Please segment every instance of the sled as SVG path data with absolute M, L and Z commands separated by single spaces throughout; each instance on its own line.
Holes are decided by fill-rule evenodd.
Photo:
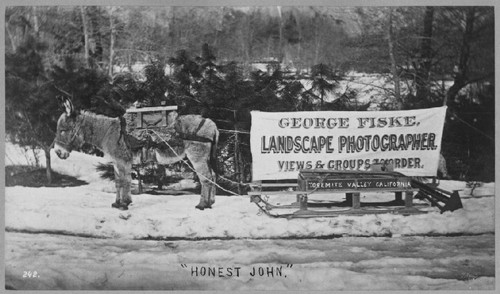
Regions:
M 272 217 L 299 218 L 322 217 L 333 217 L 341 215 L 389 214 L 411 215 L 428 213 L 419 209 L 423 205 L 412 203 L 416 192 L 416 198 L 428 200 L 432 206 L 438 207 L 442 213 L 446 211 L 453 211 L 463 207 L 457 191 L 452 193 L 426 184 L 400 173 L 389 170 L 351 171 L 343 171 L 320 169 L 312 169 L 310 170 L 301 170 L 296 182 L 280 182 L 276 183 L 266 182 L 258 182 L 253 184 L 253 191 L 249 192 L 251 202 L 255 203 L 260 208 L 262 212 Z M 367 192 L 376 192 L 395 196 L 392 200 L 384 202 L 361 202 L 361 194 L 368 198 Z M 286 205 L 270 203 L 269 198 L 277 196 L 295 196 L 296 201 Z M 346 196 L 340 200 L 313 200 L 317 196 L 326 196 L 327 199 L 339 194 Z M 422 207 L 429 207 L 425 203 Z

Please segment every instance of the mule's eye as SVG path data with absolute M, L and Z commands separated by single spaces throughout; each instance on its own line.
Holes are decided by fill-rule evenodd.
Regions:
M 62 131 L 60 132 L 62 136 L 63 135 L 65 134 L 65 131 Z

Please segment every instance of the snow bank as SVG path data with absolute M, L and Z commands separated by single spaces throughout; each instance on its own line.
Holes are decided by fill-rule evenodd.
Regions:
M 473 234 L 494 233 L 494 197 L 478 197 L 478 195 L 494 195 L 494 183 L 485 184 L 474 191 L 474 197 L 463 197 L 464 209 L 440 214 L 438 209 L 430 207 L 426 208 L 427 214 L 406 216 L 388 214 L 356 216 L 341 216 L 333 218 L 291 219 L 274 219 L 260 213 L 258 207 L 251 203 L 248 196 L 217 196 L 214 208 L 202 211 L 197 210 L 193 207 L 198 203 L 199 195 L 134 195 L 132 204 L 129 211 L 123 212 L 110 208 L 115 199 L 113 182 L 101 179 L 95 169 L 96 164 L 108 162 L 106 158 L 91 156 L 73 151 L 68 159 L 62 161 L 54 155 L 52 163 L 55 171 L 87 181 L 89 185 L 74 187 L 56 188 L 50 187 L 32 188 L 19 186 L 6 188 L 6 229 L 11 230 L 45 232 L 55 231 L 70 234 L 100 237 L 115 237 L 133 239 L 153 238 L 157 239 L 180 238 L 192 239 L 201 238 L 272 238 L 337 236 L 341 235 L 354 236 L 420 235 L 447 234 Z M 441 181 L 441 187 L 448 190 L 460 190 L 462 196 L 470 193 L 463 182 L 449 181 Z M 381 193 L 368 193 L 362 197 L 377 200 L 387 196 Z M 290 197 L 283 197 L 282 202 L 294 202 Z
M 135 195 L 133 204 L 126 213 L 111 208 L 110 204 L 114 201 L 114 194 L 88 190 L 84 187 L 61 188 L 32 188 L 18 187 L 6 188 L 6 230 L 38 232 L 54 232 L 99 237 L 138 239 L 152 238 L 157 239 L 180 238 L 192 239 L 201 238 L 276 238 L 299 237 L 320 237 L 336 235 L 355 236 L 420 235 L 439 234 L 478 234 L 494 232 L 494 198 L 464 199 L 464 209 L 441 214 L 435 209 L 427 214 L 410 216 L 390 215 L 341 216 L 334 218 L 295 219 L 275 219 L 259 214 L 258 208 L 249 201 L 248 197 L 217 197 L 217 201 L 212 210 L 199 211 L 194 208 L 198 201 L 199 195 L 165 196 Z
M 111 161 L 109 157 L 100 157 L 88 155 L 80 152 L 73 151 L 68 159 L 64 160 L 60 159 L 55 153 L 53 148 L 51 151 L 51 164 L 53 171 L 66 175 L 73 176 L 90 184 L 87 189 L 92 190 L 96 190 L 104 192 L 115 192 L 114 182 L 102 179 L 96 169 L 99 164 L 105 164 Z M 29 165 L 36 166 L 37 161 L 39 167 L 46 167 L 44 153 L 42 150 L 33 150 L 24 148 L 6 141 L 5 146 L 6 153 L 5 155 L 6 165 Z
M 5 165 L 27 165 L 36 166 L 37 164 L 41 166 L 45 166 L 45 160 L 43 159 L 44 155 L 43 151 L 39 150 L 32 150 L 29 148 L 24 148 L 17 145 L 6 142 L 5 145 Z

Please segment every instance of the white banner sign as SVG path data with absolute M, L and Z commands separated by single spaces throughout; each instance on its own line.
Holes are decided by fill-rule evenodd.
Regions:
M 409 176 L 435 176 L 437 172 L 446 107 L 403 111 L 355 112 L 335 111 L 297 112 L 266 112 L 252 111 L 251 146 L 253 161 L 253 180 L 296 179 L 300 170 L 317 168 L 337 170 L 369 170 L 371 165 L 384 162 L 392 164 L 395 170 Z

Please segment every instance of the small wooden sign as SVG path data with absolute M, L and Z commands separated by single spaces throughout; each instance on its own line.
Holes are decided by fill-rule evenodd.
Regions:
M 317 179 L 310 179 L 306 181 L 307 185 L 307 190 L 343 190 L 347 189 L 352 190 L 376 190 L 399 189 L 407 189 L 411 188 L 411 182 L 407 179 L 381 179 L 373 178 L 351 179 L 330 179 L 321 180 Z

